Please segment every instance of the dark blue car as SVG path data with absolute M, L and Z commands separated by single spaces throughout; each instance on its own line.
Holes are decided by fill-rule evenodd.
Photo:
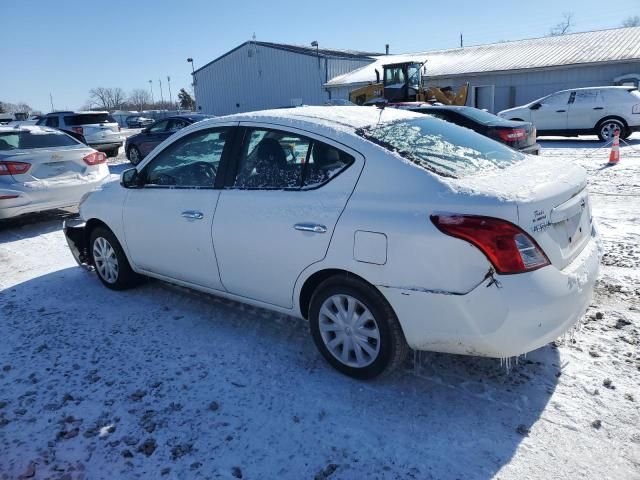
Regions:
M 133 165 L 136 165 L 159 144 L 174 133 L 183 128 L 196 122 L 213 117 L 207 115 L 197 114 L 187 114 L 168 117 L 160 120 L 142 130 L 139 134 L 128 137 L 125 142 L 125 151 L 127 157 Z

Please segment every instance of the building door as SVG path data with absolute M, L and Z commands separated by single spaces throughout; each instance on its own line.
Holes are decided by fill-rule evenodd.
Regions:
M 473 87 L 474 96 L 473 97 L 473 106 L 477 108 L 493 112 L 494 108 L 494 89 L 495 91 L 493 84 L 488 86 L 477 86 Z

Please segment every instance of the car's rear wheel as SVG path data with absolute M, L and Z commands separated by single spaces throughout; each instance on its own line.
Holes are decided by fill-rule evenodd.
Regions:
M 138 165 L 142 159 L 140 152 L 137 147 L 133 146 L 130 146 L 128 150 L 128 154 L 127 156 L 130 161 L 133 165 Z
M 599 124 L 598 129 L 598 136 L 601 141 L 609 141 L 613 140 L 615 131 L 618 130 L 622 138 L 627 129 L 625 125 L 620 120 L 612 119 L 606 119 Z
M 114 290 L 121 290 L 133 287 L 139 283 L 141 276 L 135 273 L 132 269 L 120 244 L 114 234 L 108 229 L 104 227 L 97 227 L 91 231 L 89 246 L 92 262 L 96 270 L 98 277 L 103 284 L 107 287 Z
M 113 149 L 107 150 L 105 153 L 107 157 L 114 158 L 112 157 L 117 157 L 119 153 L 119 148 L 115 148 Z
M 311 331 L 315 344 L 327 361 L 335 368 L 342 373 L 355 378 L 366 379 L 389 373 L 402 363 L 408 351 L 408 347 L 397 317 L 386 300 L 374 287 L 354 277 L 339 275 L 327 279 L 318 286 L 311 299 L 309 313 Z

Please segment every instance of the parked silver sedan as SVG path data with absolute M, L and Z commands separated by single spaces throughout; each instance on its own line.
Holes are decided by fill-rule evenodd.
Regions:
M 23 214 L 77 205 L 83 195 L 100 185 L 109 175 L 105 154 L 97 151 L 62 132 L 48 127 L 26 126 L 4 127 L 0 126 L 0 219 L 10 218 Z

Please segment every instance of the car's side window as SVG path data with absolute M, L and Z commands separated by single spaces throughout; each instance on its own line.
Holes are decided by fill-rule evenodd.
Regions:
M 598 90 L 577 90 L 575 93 L 573 103 L 578 105 L 583 104 L 592 104 L 601 103 L 602 99 L 601 95 L 600 95 Z
M 167 129 L 168 121 L 169 120 L 162 120 L 157 122 L 152 126 L 150 127 L 149 132 L 152 133 L 158 133 L 163 132 Z
M 354 157 L 330 145 L 317 141 L 313 141 L 310 155 L 305 167 L 303 175 L 303 188 L 314 188 L 330 180 L 349 166 L 355 161 Z
M 302 185 L 302 174 L 304 165 L 308 158 L 310 151 L 311 140 L 299 135 L 282 131 L 255 128 L 246 130 L 239 164 L 233 187 L 239 189 L 299 189 Z
M 570 92 L 562 92 L 550 96 L 544 99 L 541 103 L 548 105 L 565 105 L 569 102 Z
M 145 168 L 142 173 L 145 185 L 156 186 L 213 188 L 216 176 L 223 151 L 231 132 L 230 128 L 216 128 L 197 132 L 182 138 L 168 146 L 153 159 Z
M 174 132 L 179 130 L 187 126 L 188 126 L 188 124 L 185 120 L 179 119 L 171 119 L 169 123 L 167 130 L 170 131 Z
M 57 116 L 46 117 L 46 126 L 54 128 L 58 128 L 59 126 L 59 120 Z

